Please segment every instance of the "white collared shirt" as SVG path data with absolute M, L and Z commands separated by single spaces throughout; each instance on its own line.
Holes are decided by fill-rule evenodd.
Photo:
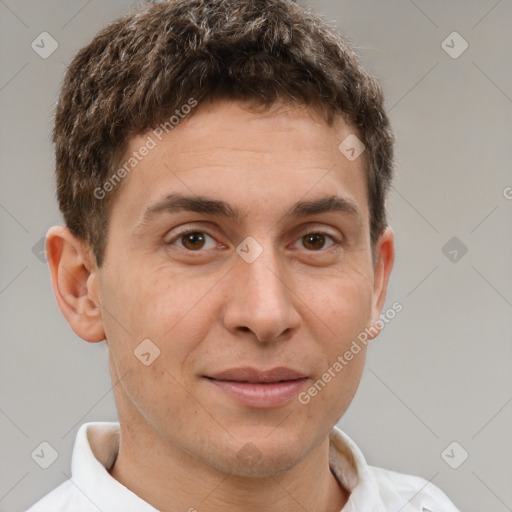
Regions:
M 82 425 L 77 434 L 72 457 L 72 473 L 71 477 L 38 501 L 26 512 L 159 512 L 155 508 L 139 497 L 111 476 L 109 472 L 118 454 L 120 430 L 118 422 L 91 422 Z M 350 491 L 350 497 L 341 512 L 460 512 L 440 489 L 423 478 L 369 466 L 357 445 L 340 429 L 334 427 L 330 434 L 330 449 L 329 456 L 331 470 L 343 487 Z

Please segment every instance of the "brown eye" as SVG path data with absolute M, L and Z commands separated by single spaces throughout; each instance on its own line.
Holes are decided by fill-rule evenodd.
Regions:
M 198 231 L 187 231 L 179 234 L 167 243 L 167 245 L 177 245 L 183 249 L 195 252 L 204 252 L 204 250 L 215 248 L 215 240 L 211 236 L 204 232 Z M 210 238 L 210 245 L 208 245 L 209 240 Z
M 182 238 L 184 247 L 191 250 L 200 249 L 204 246 L 205 242 L 205 238 L 204 233 L 198 232 L 192 232 L 186 234 L 181 237 Z
M 301 241 L 303 246 L 310 251 L 320 251 L 325 248 L 326 241 L 331 240 L 331 246 L 327 247 L 328 248 L 335 246 L 337 242 L 334 237 L 328 234 L 319 232 L 317 233 L 309 233 L 301 237 Z
M 325 243 L 325 235 L 318 233 L 311 233 L 313 234 L 308 234 L 302 237 L 303 242 L 305 247 L 312 250 L 318 250 L 322 249 Z

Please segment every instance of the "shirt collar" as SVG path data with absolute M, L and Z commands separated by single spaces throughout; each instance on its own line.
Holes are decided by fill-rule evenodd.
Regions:
M 115 461 L 119 449 L 120 429 L 118 422 L 90 422 L 82 425 L 78 431 L 72 457 L 72 483 L 94 503 L 101 511 L 122 510 L 126 512 L 159 512 L 111 476 L 109 472 Z M 362 510 L 370 510 L 374 512 L 386 512 L 377 490 L 377 485 L 362 453 L 351 438 L 335 426 L 329 434 L 329 458 L 331 471 L 343 487 L 350 492 L 350 497 L 342 512 L 356 512 Z
M 119 449 L 120 429 L 118 422 L 92 422 L 83 424 L 78 431 L 72 457 L 72 481 L 101 511 L 123 510 L 123 512 L 158 512 L 157 510 L 111 476 L 109 472 L 115 461 Z
M 334 426 L 329 435 L 330 444 L 329 451 L 329 458 L 331 471 L 332 471 L 341 485 L 351 493 L 345 506 L 343 507 L 342 512 L 358 512 L 362 510 L 376 512 L 386 512 L 386 509 L 380 497 L 376 480 L 368 465 L 364 456 L 360 449 L 350 437 L 338 428 Z

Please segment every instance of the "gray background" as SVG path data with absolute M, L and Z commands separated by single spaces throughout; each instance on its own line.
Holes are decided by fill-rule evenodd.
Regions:
M 332 20 L 351 39 L 366 66 L 382 80 L 397 139 L 397 176 L 389 204 L 389 220 L 396 232 L 397 258 L 389 292 L 388 306 L 399 300 L 405 308 L 370 346 L 366 371 L 355 400 L 339 425 L 359 444 L 370 464 L 422 476 L 442 488 L 462 511 L 493 512 L 512 511 L 512 278 L 512 188 L 511 156 L 512 76 L 512 1 L 374 0 L 310 0 L 309 5 Z M 50 143 L 51 113 L 66 63 L 106 23 L 124 13 L 131 1 L 72 1 L 0 0 L 2 65 L 0 69 L 1 145 L 0 221 L 2 234 L 0 288 L 1 334 L 0 385 L 0 511 L 22 511 L 70 475 L 70 457 L 76 431 L 84 421 L 117 420 L 112 394 L 105 345 L 84 343 L 73 333 L 55 303 L 47 266 L 32 251 L 51 225 L 62 223 L 54 193 L 52 147 Z M 44 440 L 58 451 L 59 458 L 45 471 L 32 460 L 31 452 Z M 48 59 L 42 59 L 30 46 L 42 31 L 50 32 L 60 46 Z M 470 46 L 457 59 L 450 57 L 441 45 L 456 30 Z M 457 469 L 452 469 L 440 455 L 453 440 L 461 445 L 450 452 L 452 465 L 466 449 L 470 457 Z M 444 44 L 459 52 L 462 40 L 451 38 Z M 454 236 L 459 246 L 442 248 Z

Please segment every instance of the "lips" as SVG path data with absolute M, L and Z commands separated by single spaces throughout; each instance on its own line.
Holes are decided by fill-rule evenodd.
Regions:
M 306 375 L 298 371 L 283 367 L 279 367 L 268 370 L 260 370 L 248 367 L 225 370 L 206 377 L 217 392 L 220 391 L 223 397 L 232 400 L 246 407 L 264 409 L 280 407 L 294 399 L 309 379 Z
M 260 383 L 274 383 L 282 381 L 288 381 L 302 379 L 306 377 L 303 373 L 284 367 L 278 367 L 268 370 L 259 370 L 249 367 L 245 367 L 226 370 L 207 377 L 217 380 L 237 382 Z

